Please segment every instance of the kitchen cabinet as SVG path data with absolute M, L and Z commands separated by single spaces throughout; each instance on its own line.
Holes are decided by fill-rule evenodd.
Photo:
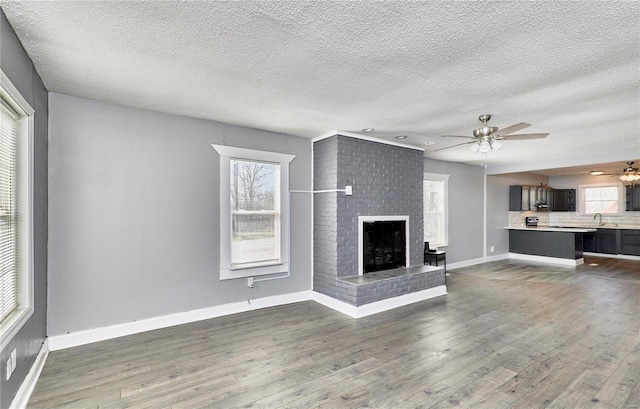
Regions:
M 621 230 L 621 254 L 627 255 L 640 256 L 640 230 Z
M 625 209 L 628 211 L 640 211 L 640 185 L 632 185 L 628 186 L 625 186 Z
M 576 189 L 553 189 L 553 197 L 551 209 L 553 211 L 559 211 L 576 212 Z
M 595 253 L 614 254 L 618 254 L 618 242 L 617 238 L 618 230 L 614 229 L 598 229 L 595 235 Z
M 552 194 L 552 189 L 545 185 L 534 186 L 528 185 L 511 185 L 509 188 L 509 211 L 526 211 L 530 210 L 539 211 L 547 211 Z
M 523 211 L 530 210 L 529 188 L 521 185 L 511 185 L 509 188 L 509 211 Z

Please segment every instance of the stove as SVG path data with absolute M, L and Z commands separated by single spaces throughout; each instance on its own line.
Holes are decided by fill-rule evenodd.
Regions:
M 537 227 L 538 225 L 539 218 L 534 216 L 532 217 L 526 217 L 525 220 L 525 225 L 528 227 Z

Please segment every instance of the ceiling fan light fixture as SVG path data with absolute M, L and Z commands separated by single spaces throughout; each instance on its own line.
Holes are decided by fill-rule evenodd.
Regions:
M 500 149 L 503 145 L 503 143 L 498 140 L 493 140 L 491 143 L 491 149 L 494 151 L 496 151 Z
M 605 172 L 602 170 L 593 170 L 595 171 L 591 171 L 590 174 L 594 176 L 599 176 L 604 174 Z
M 639 180 L 640 180 L 640 174 L 634 173 L 628 173 L 621 175 L 620 178 L 622 181 L 629 182 L 633 182 Z
M 640 174 L 638 170 L 638 168 L 634 168 L 633 166 L 634 162 L 627 162 L 628 166 L 625 170 L 624 168 L 623 173 L 619 178 L 622 180 L 626 182 L 634 182 L 640 180 Z
M 482 153 L 486 153 L 490 151 L 491 149 L 491 145 L 488 140 L 483 140 L 479 143 L 478 148 L 479 152 Z
M 468 148 L 474 153 L 478 153 L 479 149 L 479 145 L 478 143 L 474 143 Z

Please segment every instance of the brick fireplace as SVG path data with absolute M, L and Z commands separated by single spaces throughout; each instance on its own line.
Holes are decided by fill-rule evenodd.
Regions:
M 443 268 L 423 266 L 423 150 L 341 132 L 314 141 L 314 191 L 341 188 L 350 184 L 353 188 L 353 196 L 347 196 L 342 193 L 314 194 L 314 274 L 313 283 L 315 292 L 356 307 L 437 287 L 446 293 Z M 363 258 L 367 257 L 363 244 L 363 223 L 377 220 L 404 220 L 406 259 L 403 267 L 363 274 Z M 383 244 L 387 253 L 397 252 L 399 238 L 396 233 L 392 243 Z

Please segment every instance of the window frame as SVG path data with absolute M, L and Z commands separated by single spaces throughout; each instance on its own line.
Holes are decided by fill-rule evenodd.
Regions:
M 4 348 L 25 324 L 34 312 L 34 294 L 33 283 L 34 279 L 33 264 L 33 222 L 34 218 L 33 199 L 33 168 L 34 110 L 9 79 L 4 72 L 0 69 L 0 96 L 19 116 L 16 134 L 16 160 L 17 164 L 16 173 L 16 209 L 20 223 L 17 224 L 15 241 L 18 267 L 16 271 L 17 293 L 17 306 L 5 319 L 0 322 L 0 350 Z
M 579 212 L 581 215 L 590 216 L 597 214 L 598 213 L 587 213 L 585 203 L 585 192 L 584 192 L 586 188 L 611 187 L 617 187 L 618 196 L 617 200 L 618 204 L 618 213 L 602 213 L 603 216 L 621 216 L 623 215 L 625 203 L 624 198 L 624 184 L 621 182 L 612 182 L 610 183 L 584 184 L 578 185 L 578 200 Z
M 444 183 L 444 201 L 443 205 L 444 209 L 444 227 L 444 243 L 435 243 L 429 242 L 431 247 L 448 247 L 449 235 L 448 226 L 449 228 L 449 216 L 448 199 L 449 177 L 450 175 L 446 174 L 442 174 L 430 173 L 425 172 L 423 175 L 423 239 L 426 243 L 427 240 L 424 237 L 426 230 L 424 227 L 424 214 L 425 210 L 424 197 L 424 181 L 436 181 Z
M 266 151 L 212 144 L 213 149 L 220 155 L 220 241 L 220 280 L 244 278 L 270 274 L 283 273 L 289 271 L 289 163 L 294 159 L 295 155 Z M 280 165 L 279 185 L 280 215 L 280 259 L 266 262 L 248 263 L 237 265 L 231 265 L 231 242 L 232 238 L 231 195 L 230 171 L 231 159 L 275 163 Z

